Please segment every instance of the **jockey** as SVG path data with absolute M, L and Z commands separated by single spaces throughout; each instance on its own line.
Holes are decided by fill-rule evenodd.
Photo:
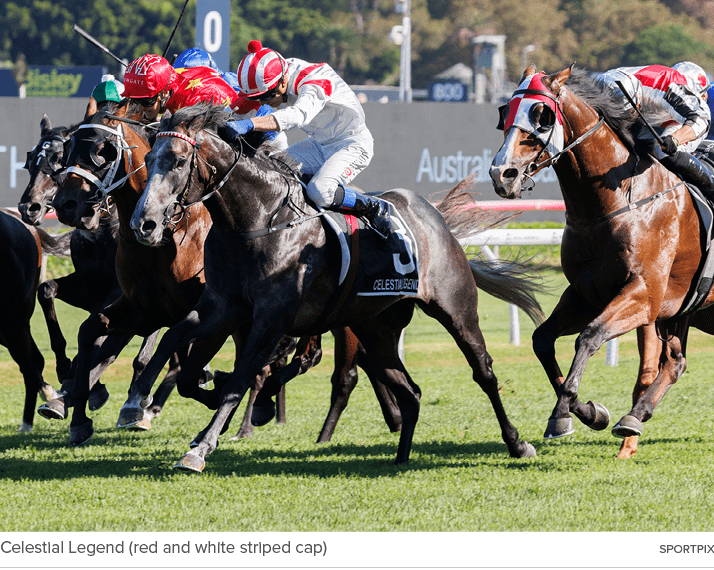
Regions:
M 179 54 L 173 63 L 174 69 L 186 67 L 209 67 L 220 72 L 219 68 L 210 54 L 196 47 L 185 49 L 180 55 Z
M 102 75 L 101 82 L 94 87 L 91 97 L 99 104 L 107 101 L 120 102 L 122 98 L 120 94 L 124 91 L 124 87 L 122 83 L 116 80 L 114 76 L 110 74 Z
M 680 62 L 671 68 L 659 65 L 616 68 L 598 76 L 597 81 L 625 99 L 615 82 L 619 80 L 636 102 L 647 122 L 661 135 L 662 145 L 655 144 L 654 137 L 648 130 L 641 128 L 635 137 L 649 146 L 649 152 L 667 168 L 707 194 L 714 193 L 714 178 L 698 159 L 691 154 L 707 136 L 712 116 L 706 101 L 706 92 L 709 87 L 709 82 L 705 73 L 699 66 L 691 62 Z
M 391 226 L 387 205 L 380 200 L 364 195 L 347 186 L 369 163 L 373 155 L 373 138 L 366 125 L 364 111 L 355 94 L 327 63 L 314 64 L 295 58 L 286 60 L 276 51 L 263 47 L 259 41 L 250 41 L 247 54 L 239 64 L 237 72 L 241 92 L 250 100 L 259 101 L 277 110 L 273 114 L 229 123 L 219 134 L 230 142 L 252 130 L 264 132 L 273 130 L 284 131 L 300 127 L 309 137 L 288 147 L 286 152 L 301 164 L 302 173 L 313 176 L 307 186 L 307 195 L 316 205 L 330 209 L 344 210 L 367 217 L 376 231 L 385 238 Z
M 144 109 L 143 119 L 147 122 L 155 121 L 160 114 L 168 110 L 173 113 L 181 108 L 203 102 L 210 102 L 232 108 L 240 105 L 243 100 L 222 78 L 219 72 L 204 66 L 174 69 L 165 58 L 154 54 L 148 54 L 134 60 L 127 68 L 124 77 L 125 90 L 122 95 L 136 100 Z

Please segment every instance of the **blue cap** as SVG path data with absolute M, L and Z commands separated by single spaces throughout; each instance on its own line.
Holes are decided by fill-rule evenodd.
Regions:
M 211 55 L 199 48 L 193 47 L 184 51 L 178 56 L 173 65 L 174 68 L 187 68 L 201 66 L 209 67 L 218 70 L 217 66 Z

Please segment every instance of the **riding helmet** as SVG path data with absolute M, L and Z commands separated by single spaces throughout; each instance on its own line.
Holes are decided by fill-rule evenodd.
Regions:
M 149 98 L 155 96 L 167 87 L 171 86 L 175 82 L 177 75 L 173 68 L 165 58 L 155 54 L 147 54 L 132 61 L 127 68 L 124 77 L 125 89 L 121 96 L 133 98 Z
M 241 92 L 250 97 L 259 96 L 277 87 L 288 66 L 286 60 L 277 52 L 268 48 L 264 48 L 259 40 L 253 40 L 248 45 L 248 54 L 242 60 L 237 69 L 238 80 Z
M 673 68 L 686 77 L 692 82 L 697 90 L 697 93 L 702 94 L 708 90 L 711 84 L 707 75 L 703 68 L 696 64 L 690 61 L 683 61 L 674 65 Z

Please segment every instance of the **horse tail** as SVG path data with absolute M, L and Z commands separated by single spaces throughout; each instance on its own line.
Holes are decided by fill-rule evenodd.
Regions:
M 66 257 L 70 256 L 70 242 L 72 237 L 73 231 L 63 233 L 57 236 L 53 236 L 41 228 L 35 228 L 39 236 L 42 247 L 43 254 L 61 257 Z
M 468 261 L 477 287 L 483 291 L 497 298 L 517 306 L 524 311 L 537 326 L 544 321 L 544 313 L 534 294 L 545 292 L 546 288 L 539 273 L 535 270 L 517 261 L 489 260 L 475 258 Z
M 450 232 L 459 240 L 465 239 L 485 230 L 500 226 L 517 216 L 519 212 L 507 212 L 492 210 L 487 210 L 479 207 L 470 193 L 475 187 L 475 175 L 470 175 L 464 179 L 455 187 L 447 192 L 443 199 L 436 200 L 436 195 L 431 196 L 429 201 L 433 203 L 443 218 Z

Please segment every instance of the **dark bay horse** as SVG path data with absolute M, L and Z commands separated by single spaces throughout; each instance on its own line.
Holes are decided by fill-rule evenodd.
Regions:
M 49 331 L 51 347 L 56 357 L 57 378 L 62 382 L 73 378 L 72 361 L 66 356 L 66 341 L 57 318 L 54 301 L 58 299 L 70 305 L 92 312 L 107 306 L 121 295 L 115 269 L 118 222 L 116 209 L 109 203 L 100 216 L 96 229 L 76 229 L 71 233 L 70 250 L 74 271 L 68 275 L 40 283 L 36 293 Z M 28 155 L 25 167 L 30 175 L 30 180 L 18 205 L 18 209 L 26 223 L 37 226 L 42 223 L 60 184 L 66 175 L 65 148 L 77 126 L 52 128 L 50 120 L 45 114 L 40 124 L 41 134 L 39 142 Z M 88 406 L 93 411 L 102 407 L 109 397 L 106 387 L 98 380 L 101 374 L 115 358 L 114 339 L 109 339 L 103 350 L 108 353 L 108 357 L 98 356 L 102 363 L 93 369 Z M 150 418 L 159 414 L 175 383 L 177 359 L 172 357 L 167 374 L 154 395 L 146 419 L 134 429 L 150 429 Z M 63 386 L 63 394 L 49 401 L 37 411 L 47 419 L 64 419 L 68 412 L 68 397 Z M 134 364 L 135 370 L 141 369 L 155 343 L 154 336 L 146 339 Z M 91 100 L 87 112 L 91 114 L 97 111 Z
M 142 165 L 150 146 L 142 128 L 123 122 L 130 102 L 126 101 L 110 111 L 95 113 L 88 109 L 88 116 L 77 130 L 82 136 L 75 135 L 75 149 L 68 158 L 68 174 L 53 201 L 60 221 L 91 231 L 99 225 L 102 199 L 97 189 L 112 185 L 111 196 L 117 212 L 119 237 L 116 256 L 116 269 L 121 294 L 111 304 L 93 312 L 79 331 L 78 380 L 71 399 L 79 398 L 72 417 L 70 442 L 76 445 L 86 442 L 93 433 L 92 422 L 86 415 L 83 404 L 90 366 L 87 360 L 97 339 L 107 336 L 117 339 L 116 350 L 120 350 L 133 335 L 153 335 L 159 328 L 175 324 L 197 302 L 204 285 L 203 245 L 211 224 L 210 217 L 201 204 L 191 210 L 189 214 L 175 223 L 160 248 L 147 248 L 136 241 L 128 226 L 130 216 L 144 188 L 145 170 Z M 338 417 L 356 381 L 353 370 L 358 361 L 358 345 L 347 332 L 341 338 L 345 350 L 340 351 L 341 363 L 337 367 L 332 406 L 320 436 L 322 441 L 329 440 Z M 374 381 L 374 385 L 386 421 L 393 432 L 400 430 L 400 418 L 391 397 L 381 384 Z M 120 413 L 118 427 L 132 427 L 146 421 L 146 410 Z M 179 392 L 192 398 L 198 385 L 195 379 L 202 373 L 202 369 L 185 372 L 182 377 L 190 380 L 179 385 Z M 257 377 L 258 382 L 251 396 L 254 400 L 262 381 L 285 356 L 276 352 Z M 321 352 L 312 351 L 300 356 L 303 371 L 315 364 Z M 247 438 L 252 430 L 250 407 L 238 435 Z M 208 343 L 207 348 L 193 346 L 192 351 L 206 350 L 212 354 L 220 347 Z M 107 179 L 111 171 L 121 184 Z M 222 376 L 217 374 L 216 385 L 221 385 Z M 291 349 L 290 343 L 283 345 L 286 352 Z M 180 375 L 177 367 L 174 382 Z
M 540 168 L 552 164 L 559 180 L 566 208 L 566 223 L 561 252 L 562 268 L 569 284 L 552 314 L 533 334 L 533 347 L 558 397 L 544 437 L 561 437 L 573 432 L 571 413 L 595 430 L 607 427 L 609 415 L 603 405 L 578 401 L 578 390 L 587 361 L 607 341 L 637 328 L 641 357 L 639 377 L 633 393 L 633 407 L 612 429 L 614 435 L 625 438 L 619 457 L 630 457 L 637 449 L 637 437 L 666 392 L 684 372 L 688 325 L 692 324 L 713 333 L 710 310 L 682 314 L 703 262 L 699 219 L 691 197 L 682 181 L 646 153 L 638 152 L 630 130 L 635 117 L 593 81 L 585 71 L 569 68 L 551 75 L 541 74 L 532 66 L 527 69 L 503 116 L 505 120 L 505 142 L 494 158 L 490 172 L 497 195 L 512 199 L 520 196 L 523 181 Z M 555 339 L 568 334 L 578 334 L 573 362 L 566 377 L 562 374 L 555 358 Z M 712 291 L 703 302 L 705 307 L 714 300 Z
M 25 383 L 25 403 L 20 431 L 27 432 L 32 430 L 37 394 L 44 400 L 57 397 L 56 391 L 43 380 L 44 359 L 31 334 L 30 319 L 34 311 L 37 287 L 39 283 L 42 255 L 68 255 L 68 235 L 54 238 L 42 230 L 26 224 L 10 211 L 0 209 L 0 269 L 3 275 L 0 284 L 0 343 L 7 348 L 12 358 L 20 368 Z
M 437 320 L 451 333 L 473 370 L 473 377 L 490 399 L 511 457 L 535 456 L 535 448 L 519 438 L 502 405 L 495 376 L 479 325 L 477 311 L 477 280 L 482 269 L 477 261 L 470 263 L 438 211 L 424 199 L 407 190 L 388 191 L 380 196 L 401 214 L 416 238 L 412 246 L 418 257 L 419 294 L 387 297 L 357 296 L 339 312 L 332 310 L 339 294 L 337 286 L 341 263 L 340 245 L 325 230 L 316 210 L 305 201 L 301 186 L 292 169 L 266 153 L 254 152 L 244 143 L 238 152 L 215 135 L 215 128 L 227 118 L 218 107 L 187 107 L 164 121 L 151 152 L 146 156 L 149 180 L 131 222 L 138 240 L 152 247 L 160 246 L 169 216 L 202 199 L 214 222 L 205 244 L 206 287 L 197 304 L 183 320 L 168 330 L 134 388 L 133 400 L 137 404 L 148 391 L 170 353 L 196 339 L 213 339 L 220 345 L 231 332 L 240 339 L 235 367 L 219 394 L 212 394 L 215 416 L 175 467 L 182 470 L 203 471 L 206 456 L 216 449 L 218 437 L 227 427 L 236 407 L 282 335 L 298 336 L 323 333 L 335 327 L 349 326 L 369 354 L 378 363 L 380 380 L 390 388 L 401 411 L 402 425 L 396 462 L 407 463 L 419 412 L 420 390 L 409 376 L 398 354 L 398 339 L 417 306 Z M 504 296 L 522 290 L 522 284 L 508 275 L 502 275 L 498 288 Z

